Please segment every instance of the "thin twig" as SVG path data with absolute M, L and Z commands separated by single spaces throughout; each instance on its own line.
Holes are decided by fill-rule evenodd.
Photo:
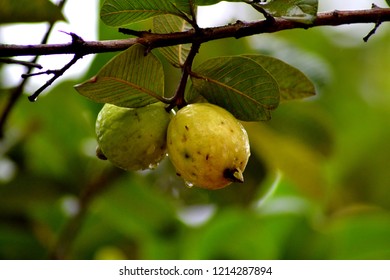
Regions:
M 26 78 L 37 75 L 48 74 L 54 74 L 54 76 L 50 79 L 41 87 L 30 96 L 27 98 L 31 101 L 34 102 L 43 91 L 48 87 L 57 79 L 60 77 L 72 66 L 80 59 L 85 55 L 81 53 L 76 53 L 70 62 L 60 69 L 56 70 L 48 70 L 44 72 L 34 73 L 29 73 L 22 75 L 22 78 Z M 74 33 L 70 33 L 64 32 L 72 37 L 72 45 L 74 45 L 75 49 L 76 49 L 84 44 L 84 40 L 81 37 Z
M 256 10 L 262 14 L 263 14 L 264 18 L 270 22 L 272 22 L 274 21 L 274 17 L 265 10 L 259 3 L 261 1 L 254 1 L 244 0 L 244 2 L 250 5 Z
M 3 111 L 0 117 L 0 139 L 2 139 L 4 135 L 5 126 L 9 116 L 12 110 L 23 93 L 27 80 L 23 79 L 18 86 L 14 89 L 9 98 L 8 102 L 5 106 Z M 52 32 L 55 22 L 51 22 L 46 32 L 41 41 L 41 45 L 46 45 L 51 32 Z M 65 5 L 67 0 L 61 0 L 58 4 L 59 9 L 62 10 Z M 40 55 L 36 55 L 29 63 L 36 64 Z M 31 73 L 35 67 L 28 66 L 26 74 Z M 2 53 L 1 48 L 0 49 L 0 53 Z
M 197 12 L 196 7 L 193 0 L 189 0 L 190 10 L 191 15 L 192 19 L 192 23 L 191 21 L 190 23 L 198 34 L 199 32 L 200 34 L 201 30 L 197 22 Z
M 16 64 L 20 65 L 35 68 L 40 69 L 44 68 L 40 64 L 27 61 L 19 60 L 8 58 L 0 58 L 0 63 L 12 64 Z
M 201 43 L 199 42 L 194 42 L 191 47 L 190 51 L 183 66 L 182 71 L 182 75 L 180 80 L 179 85 L 173 97 L 167 100 L 169 104 L 167 108 L 167 111 L 169 111 L 173 108 L 177 106 L 179 109 L 185 106 L 186 105 L 185 96 L 185 89 L 187 84 L 188 78 L 191 72 L 192 65 L 195 57 L 199 50 Z
M 182 67 L 182 74 L 177 90 L 172 98 L 167 99 L 168 105 L 166 109 L 168 111 L 177 106 L 180 109 L 186 105 L 185 96 L 185 91 L 188 80 L 192 67 L 192 65 L 196 55 L 199 51 L 200 45 L 201 47 L 201 42 L 196 41 L 192 43 L 191 48 L 187 57 Z M 197 21 L 197 16 L 196 7 L 193 2 L 193 0 L 189 0 L 190 9 L 192 20 L 190 23 L 195 30 L 195 34 L 202 35 L 202 29 L 198 26 Z
M 37 100 L 38 96 L 48 87 L 57 79 L 61 76 L 72 66 L 79 60 L 82 56 L 75 54 L 71 61 L 68 63 L 62 68 L 58 70 L 49 70 L 50 75 L 51 74 L 54 74 L 54 76 L 50 79 L 42 86 L 36 91 L 31 95 L 28 98 L 29 100 L 33 102 Z
M 375 25 L 373 29 L 363 38 L 363 41 L 366 42 L 370 39 L 370 37 L 374 35 L 379 27 L 382 23 L 382 21 L 378 21 Z
M 38 72 L 23 74 L 20 76 L 23 78 L 27 78 L 35 76 L 44 75 L 57 74 L 55 73 L 59 71 L 60 70 L 47 70 L 42 72 Z

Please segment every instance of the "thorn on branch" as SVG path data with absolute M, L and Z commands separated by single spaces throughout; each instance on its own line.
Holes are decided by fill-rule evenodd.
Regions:
M 60 31 L 61 32 L 66 34 L 70 36 L 71 36 L 72 40 L 72 44 L 77 45 L 81 45 L 85 43 L 85 41 L 78 35 L 72 32 Z

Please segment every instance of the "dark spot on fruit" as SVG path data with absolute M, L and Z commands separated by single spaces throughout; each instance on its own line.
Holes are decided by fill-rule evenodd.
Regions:
M 187 153 L 185 153 L 184 156 L 187 160 L 188 159 L 190 158 L 190 155 Z
M 196 152 L 198 153 L 196 154 L 201 155 L 201 152 L 199 151 Z
M 182 142 L 186 142 L 187 140 L 187 136 L 184 134 L 181 140 Z
M 230 129 L 231 133 L 234 133 L 234 130 L 232 129 Z
M 189 128 L 187 125 L 186 126 L 185 124 L 185 128 L 188 132 Z
M 181 174 L 180 173 L 176 173 L 177 176 L 181 177 Z
M 225 124 L 224 121 L 221 121 L 221 125 L 224 125 Z
M 209 154 L 207 154 L 205 158 L 206 158 L 207 161 L 209 158 Z

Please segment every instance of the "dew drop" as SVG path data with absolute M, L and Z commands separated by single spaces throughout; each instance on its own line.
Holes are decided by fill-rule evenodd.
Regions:
M 185 185 L 187 188 L 191 188 L 195 185 L 193 183 L 186 181 L 185 180 Z
M 37 96 L 36 95 L 32 95 L 28 97 L 29 101 L 32 102 L 36 102 L 37 100 Z

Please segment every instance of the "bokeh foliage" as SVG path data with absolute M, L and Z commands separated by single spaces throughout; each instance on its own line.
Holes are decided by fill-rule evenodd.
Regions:
M 34 104 L 23 97 L 17 105 L 8 124 L 5 137 L 0 144 L 0 259 L 43 259 L 54 257 L 77 259 L 103 259 L 108 258 L 133 259 L 390 259 L 390 176 L 388 171 L 390 134 L 389 124 L 390 114 L 389 80 L 387 76 L 390 59 L 390 31 L 384 24 L 366 44 L 361 39 L 367 34 L 362 31 L 357 36 L 333 27 L 308 30 L 293 30 L 249 38 L 220 40 L 202 45 L 195 65 L 217 56 L 251 54 L 264 54 L 274 56 L 291 64 L 305 73 L 316 84 L 318 95 L 301 101 L 285 101 L 275 110 L 270 121 L 245 124 L 251 139 L 252 155 L 246 171 L 244 184 L 234 184 L 224 190 L 210 191 L 185 187 L 184 182 L 177 178 L 168 160 L 164 160 L 157 169 L 149 172 L 129 173 L 120 170 L 94 156 L 95 146 L 94 122 L 101 105 L 88 100 L 77 93 L 73 86 L 93 76 L 114 54 L 97 55 L 88 73 L 76 80 L 59 82 Z M 165 62 L 165 92 L 173 92 L 178 84 L 179 71 Z M 120 38 L 115 29 L 100 25 L 100 39 Z M 1 90 L 0 109 L 6 100 L 7 91 Z M 146 29 L 148 22 L 138 23 L 134 29 Z

